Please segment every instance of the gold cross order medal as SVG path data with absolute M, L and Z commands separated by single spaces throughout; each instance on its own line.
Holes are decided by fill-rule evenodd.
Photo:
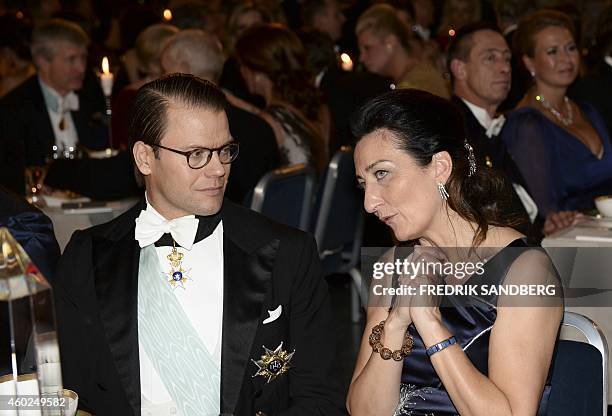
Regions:
M 192 280 L 187 274 L 190 270 L 186 270 L 182 267 L 182 263 L 184 255 L 183 253 L 178 252 L 176 246 L 173 246 L 171 253 L 166 256 L 170 263 L 171 268 L 169 272 L 165 273 L 169 277 L 168 281 L 173 288 L 180 287 L 185 289 L 185 284 L 188 280 Z

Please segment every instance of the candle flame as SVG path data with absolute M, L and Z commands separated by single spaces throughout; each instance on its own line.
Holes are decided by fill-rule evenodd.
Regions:
M 107 57 L 105 56 L 102 61 L 102 70 L 105 75 L 107 75 L 110 73 L 109 68 L 109 62 Z
M 170 9 L 165 9 L 163 12 L 163 17 L 166 21 L 170 21 L 172 18 L 172 13 Z
M 352 61 L 350 57 L 347 53 L 342 53 L 340 57 L 341 61 L 346 64 L 352 63 Z

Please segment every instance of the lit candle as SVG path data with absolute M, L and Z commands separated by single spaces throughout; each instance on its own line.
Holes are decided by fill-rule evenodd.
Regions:
M 165 9 L 163 12 L 163 16 L 164 20 L 168 21 L 172 20 L 172 13 L 170 9 Z
M 342 53 L 340 57 L 341 61 L 341 66 L 344 71 L 352 71 L 353 69 L 353 62 L 350 57 L 347 53 Z
M 102 89 L 105 96 L 110 97 L 112 93 L 113 83 L 113 74 L 110 72 L 108 58 L 104 57 L 102 61 L 102 72 L 100 76 Z

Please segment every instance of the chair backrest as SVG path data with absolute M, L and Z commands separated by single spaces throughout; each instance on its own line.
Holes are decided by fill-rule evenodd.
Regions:
M 560 340 L 552 364 L 551 390 L 548 407 L 547 414 L 556 416 L 573 415 L 607 415 L 608 351 L 607 343 L 602 331 L 594 322 L 582 315 L 571 312 L 565 312 L 562 325 L 578 329 L 588 342 L 583 342 L 568 340 Z
M 308 230 L 314 192 L 315 174 L 312 168 L 303 164 L 299 164 L 285 168 L 273 170 L 262 177 L 254 189 L 250 208 L 279 222 L 304 230 Z
M 314 231 L 315 238 L 318 244 L 320 254 L 323 259 L 329 255 L 340 253 L 350 253 L 350 257 L 348 267 L 354 267 L 358 262 L 362 236 L 363 221 L 362 194 L 358 189 L 355 177 L 355 169 L 353 159 L 353 150 L 349 147 L 342 147 L 333 157 L 328 166 L 325 180 L 322 191 L 319 210 Z

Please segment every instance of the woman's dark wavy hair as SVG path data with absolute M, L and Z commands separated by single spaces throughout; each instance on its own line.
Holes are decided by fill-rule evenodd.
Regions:
M 424 167 L 430 164 L 435 153 L 447 151 L 452 161 L 452 171 L 445 185 L 449 195 L 448 206 L 466 220 L 475 223 L 477 227 L 473 243 L 476 247 L 483 242 L 490 226 L 503 226 L 516 227 L 523 221 L 517 216 L 507 214 L 510 210 L 511 185 L 507 180 L 492 169 L 479 166 L 476 173 L 469 177 L 468 152 L 465 147 L 466 134 L 463 119 L 459 109 L 449 101 L 424 91 L 411 89 L 401 89 L 388 92 L 373 99 L 361 107 L 353 116 L 351 127 L 353 135 L 359 140 L 366 135 L 379 129 L 384 129 L 392 133 L 396 147 L 414 158 L 419 165 Z M 409 190 L 406 190 L 406 198 L 410 198 Z
M 306 117 L 313 121 L 317 121 L 320 102 L 320 96 L 314 85 L 314 78 L 312 73 L 306 69 L 306 55 L 302 44 L 297 35 L 283 25 L 272 23 L 254 26 L 248 29 L 240 36 L 235 45 L 235 55 L 240 63 L 251 69 L 265 74 L 273 83 L 275 92 L 278 96 L 303 112 Z

